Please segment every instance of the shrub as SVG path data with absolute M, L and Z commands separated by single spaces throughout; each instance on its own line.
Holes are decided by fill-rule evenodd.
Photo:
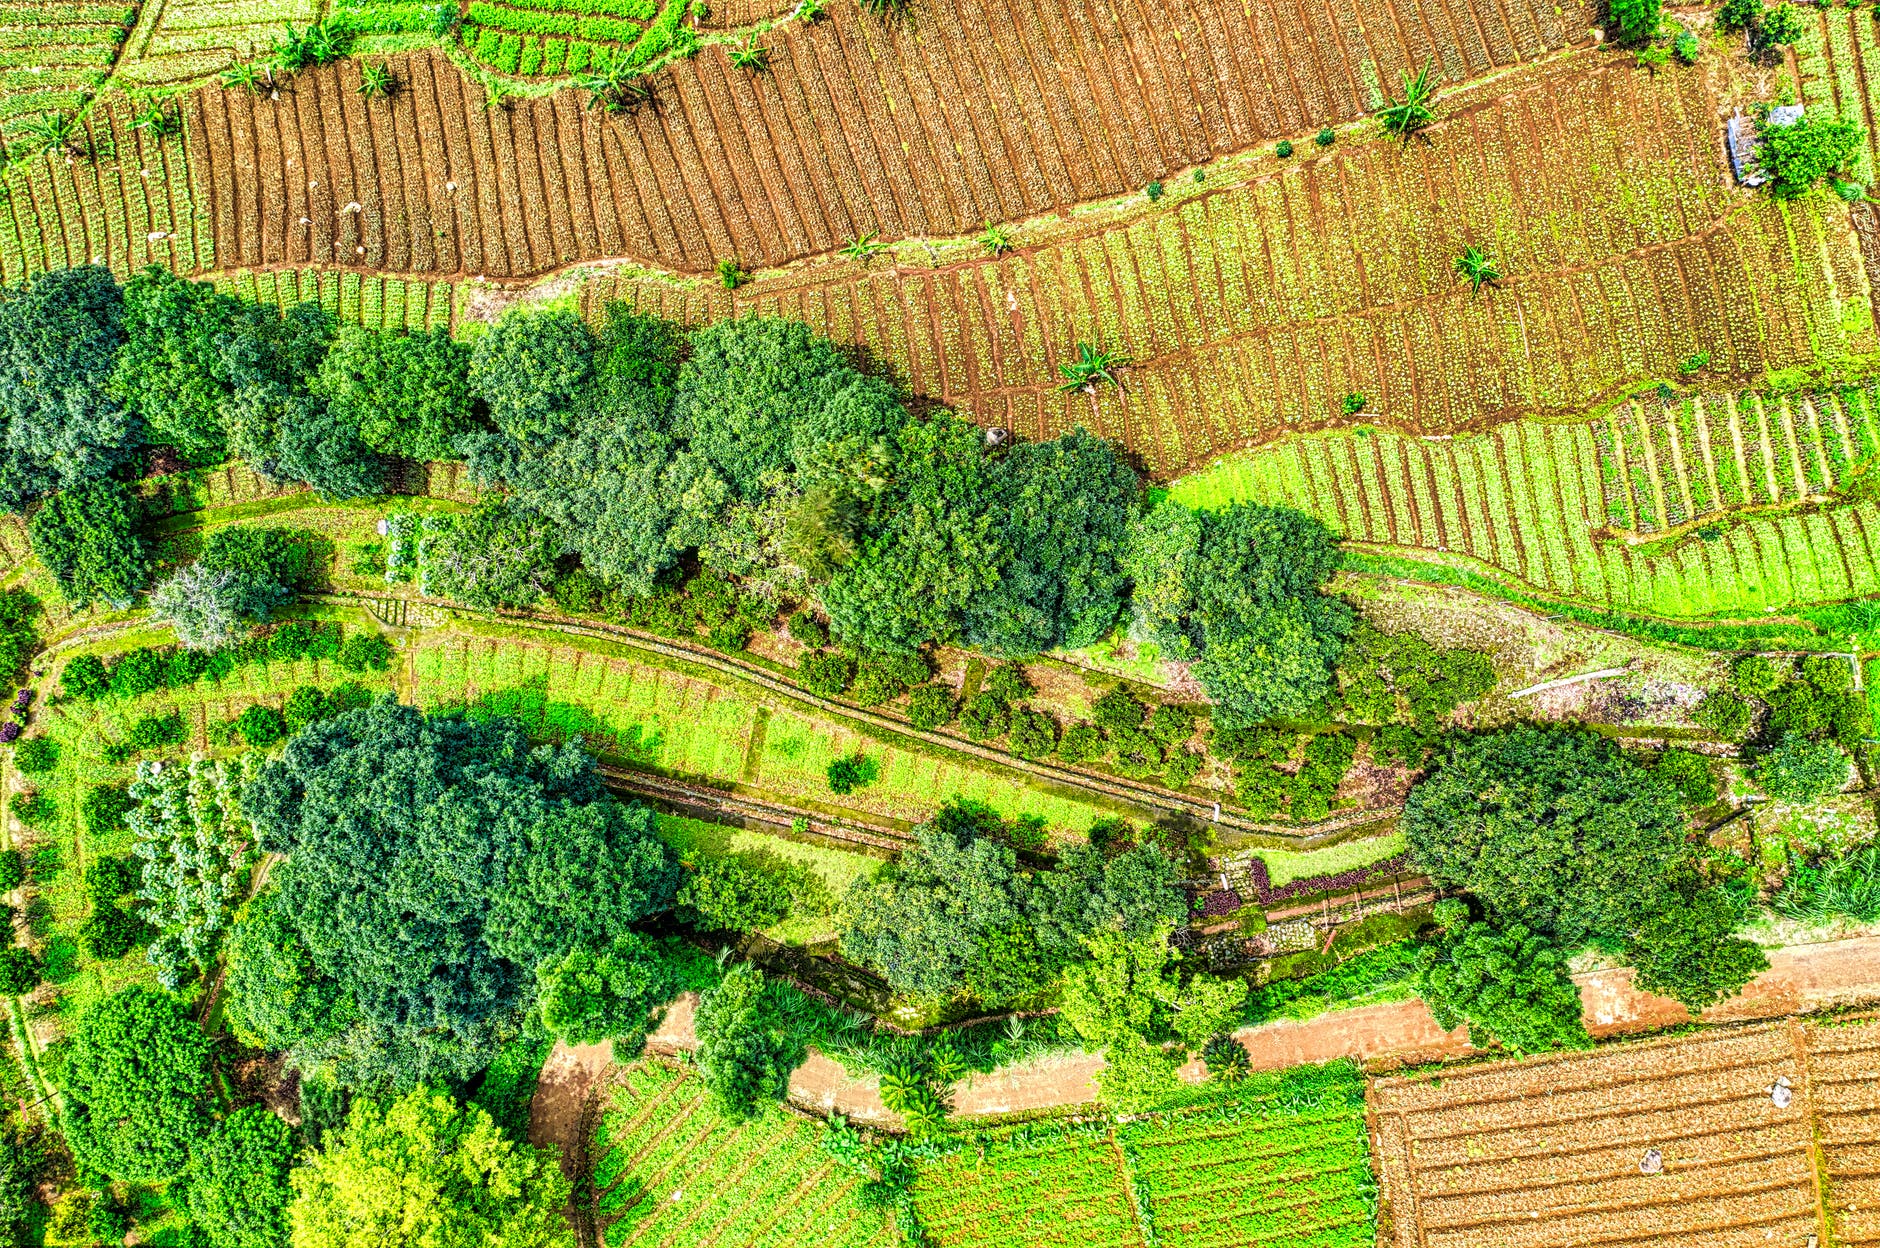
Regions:
M 247 745 L 253 748 L 268 748 L 283 739 L 286 734 L 286 726 L 281 712 L 272 707 L 256 703 L 245 709 L 235 722 L 236 730 Z
M 1004 663 L 996 666 L 988 672 L 981 686 L 982 691 L 989 693 L 1007 703 L 1020 702 L 1033 691 L 1021 665 L 1014 663 Z
M 540 1009 L 545 1028 L 570 1044 L 593 1044 L 612 1039 L 623 1056 L 641 1044 L 654 1012 L 674 996 L 679 985 L 673 964 L 655 943 L 639 933 L 629 932 L 614 937 L 610 944 L 598 951 L 583 947 L 573 948 L 557 962 L 546 963 L 537 970 Z
M 928 683 L 915 686 L 910 694 L 908 712 L 909 720 L 913 727 L 925 731 L 937 730 L 955 717 L 955 700 L 950 690 L 940 685 Z
M 1767 656 L 1756 654 L 1740 656 L 1732 665 L 1732 682 L 1736 692 L 1745 697 L 1764 698 L 1783 682 L 1783 674 Z
M 134 723 L 126 733 L 124 744 L 132 752 L 159 749 L 168 746 L 182 744 L 187 738 L 187 728 L 180 712 L 173 711 L 166 715 L 151 715 L 142 717 Z
M 29 950 L 18 946 L 11 946 L 0 950 L 0 996 L 15 997 L 30 992 L 40 981 L 41 969 L 37 960 Z
M 826 780 L 832 792 L 845 795 L 874 782 L 878 775 L 878 763 L 859 754 L 832 760 L 826 770 Z
M 1859 125 L 1813 109 L 1789 125 L 1761 127 L 1761 143 L 1757 158 L 1760 168 L 1769 176 L 1771 191 L 1777 198 L 1791 198 L 1807 192 L 1822 178 L 1850 167 L 1864 147 L 1864 132 Z
M 168 682 L 168 665 L 162 651 L 149 647 L 142 647 L 122 654 L 111 667 L 110 686 L 112 696 L 122 700 L 130 700 L 166 687 Z
M 148 573 L 148 557 L 142 539 L 135 533 L 137 504 L 119 483 L 104 479 L 53 495 L 33 516 L 27 528 L 32 549 L 53 575 L 67 599 L 78 608 L 99 599 L 121 608 L 129 605 Z
M 1848 775 L 1848 757 L 1839 747 L 1830 744 L 1811 742 L 1793 731 L 1784 734 L 1775 746 L 1757 764 L 1757 779 L 1772 797 L 1793 802 L 1811 802 L 1838 792 L 1845 785 Z
M 306 726 L 326 717 L 330 712 L 327 696 L 319 687 L 303 685 L 295 688 L 286 699 L 282 709 L 282 716 L 286 732 L 290 734 L 296 733 Z
M 1009 744 L 1013 753 L 1026 759 L 1040 759 L 1050 754 L 1057 744 L 1057 725 L 1049 715 L 1039 711 L 1021 708 L 1011 711 L 1009 726 Z
M 1335 142 L 1336 133 L 1332 127 L 1326 125 L 1314 136 L 1314 142 L 1322 148 L 1331 146 Z
M 1753 711 L 1750 703 L 1735 693 L 1720 691 L 1707 694 L 1693 712 L 1693 721 L 1727 739 L 1740 739 L 1747 734 L 1752 720 Z
M 1715 20 L 1717 29 L 1724 32 L 1743 32 L 1759 25 L 1765 10 L 1764 0 L 1726 0 L 1717 12 Z
M 110 691 L 110 676 L 101 658 L 95 655 L 85 654 L 72 659 L 66 666 L 61 675 L 61 682 L 64 693 L 69 697 L 82 701 L 90 701 L 104 696 Z
M 1685 804 L 1694 807 L 1708 806 L 1716 800 L 1717 792 L 1710 761 L 1707 757 L 1694 751 L 1674 747 L 1663 751 L 1657 763 L 1658 772 L 1672 782 Z
M 1094 725 L 1081 721 L 1071 725 L 1064 733 L 1059 742 L 1057 756 L 1068 763 L 1079 763 L 1100 757 L 1105 751 L 1105 744 L 1101 734 Z
M 1118 688 L 1105 693 L 1092 704 L 1092 716 L 1097 725 L 1109 731 L 1140 728 L 1147 709 L 1125 690 Z
M 734 859 L 707 859 L 699 863 L 678 890 L 674 911 L 681 920 L 702 931 L 756 931 L 773 926 L 789 913 L 793 897 L 787 882 L 771 873 L 746 867 Z
M 1609 15 L 1616 41 L 1622 43 L 1637 43 L 1651 39 L 1656 35 L 1662 18 L 1662 0 L 1610 0 Z
M 80 811 L 87 833 L 96 838 L 125 828 L 124 816 L 133 806 L 126 787 L 119 785 L 100 785 L 88 789 L 80 803 Z
M 336 661 L 342 669 L 353 672 L 386 670 L 390 665 L 394 652 L 390 641 L 381 633 L 352 632 L 341 645 Z
M 1289 140 L 1280 140 L 1276 145 L 1274 149 L 1276 157 L 1283 160 L 1290 158 L 1293 153 L 1293 146 Z
M 45 828 L 57 813 L 57 802 L 50 794 L 36 793 L 24 794 L 14 800 L 12 811 L 28 828 Z
M 849 688 L 849 696 L 860 705 L 866 707 L 883 704 L 899 696 L 910 686 L 926 681 L 931 673 L 924 659 L 916 654 L 902 655 L 868 655 L 859 662 L 854 680 Z
M 970 740 L 978 742 L 988 741 L 1006 733 L 1009 721 L 1007 703 L 990 693 L 982 691 L 967 700 L 959 715 L 960 722 Z
M 58 763 L 60 752 L 58 745 L 47 738 L 40 737 L 24 740 L 15 747 L 14 762 L 17 769 L 28 775 L 36 775 L 51 771 Z
M 110 961 L 124 956 L 134 948 L 144 933 L 144 926 L 132 913 L 113 904 L 103 904 L 95 907 L 80 924 L 79 940 L 88 956 L 99 961 Z
M 790 617 L 788 624 L 789 635 L 798 642 L 814 649 L 828 645 L 829 633 L 828 626 L 806 610 L 800 610 Z
M 855 675 L 855 663 L 848 655 L 838 652 L 818 652 L 804 655 L 797 667 L 798 679 L 808 691 L 823 697 L 833 697 L 845 692 Z
M 0 893 L 12 891 L 24 883 L 26 876 L 24 855 L 17 847 L 0 850 Z
M 1205 755 L 1185 748 L 1178 748 L 1169 755 L 1164 768 L 1165 783 L 1171 788 L 1178 789 L 1186 787 L 1197 775 L 1205 759 Z

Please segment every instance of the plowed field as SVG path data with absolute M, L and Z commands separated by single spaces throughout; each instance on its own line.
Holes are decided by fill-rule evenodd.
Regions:
M 698 273 L 734 256 L 749 269 L 831 251 L 858 234 L 947 236 L 1135 189 L 1176 170 L 1284 134 L 1299 135 L 1364 115 L 1405 66 L 1435 57 L 1452 83 L 1586 40 L 1587 13 L 1534 3 L 1490 7 L 1482 25 L 1433 0 L 1405 7 L 1370 1 L 1340 12 L 1295 1 L 1244 9 L 1225 0 L 1191 0 L 1168 9 L 978 3 L 921 5 L 907 20 L 884 24 L 838 2 L 826 20 L 771 32 L 769 73 L 737 71 L 717 46 L 656 76 L 655 106 L 604 121 L 575 90 L 486 110 L 483 92 L 435 53 L 393 59 L 400 87 L 388 103 L 359 99 L 355 64 L 300 74 L 280 100 L 206 89 L 190 105 L 201 193 L 214 199 L 217 247 L 224 264 L 353 263 L 400 272 L 526 276 L 576 260 L 618 255 Z M 352 200 L 364 206 L 355 223 L 334 216 Z
M 1528 1248 L 1573 1244 L 1689 1244 L 1715 1248 L 1864 1242 L 1880 1237 L 1880 1223 L 1873 1218 L 1876 1054 L 1880 1054 L 1880 1028 L 1786 1022 L 1611 1047 L 1588 1053 L 1487 1065 L 1424 1078 L 1379 1080 L 1371 1093 L 1392 1242 L 1404 1248 Z M 1769 1091 L 1781 1076 L 1795 1093 L 1787 1108 L 1777 1106 Z M 1640 1165 L 1653 1148 L 1662 1156 L 1661 1171 L 1648 1174 Z M 1829 1240 L 1823 1185 L 1841 1239 Z

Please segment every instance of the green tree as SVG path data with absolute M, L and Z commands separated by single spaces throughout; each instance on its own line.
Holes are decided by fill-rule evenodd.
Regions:
M 552 573 L 559 543 L 551 521 L 497 496 L 483 499 L 473 511 L 453 517 L 447 527 L 427 544 L 423 567 L 425 592 L 482 609 L 501 607 L 522 609 L 534 606 L 543 596 Z
M 1029 888 L 1016 869 L 1016 854 L 1004 840 L 1004 826 L 995 813 L 976 801 L 954 800 L 914 830 L 914 845 L 875 877 L 856 880 L 845 901 L 841 939 L 844 955 L 878 969 L 898 993 L 925 998 L 944 998 L 957 991 L 990 933 L 1025 925 Z
M 627 1041 L 618 1048 L 623 1055 L 639 1046 L 651 1024 L 653 1012 L 666 1004 L 678 990 L 678 978 L 661 949 L 645 936 L 630 932 L 617 936 L 599 951 L 579 946 L 568 951 L 560 960 L 537 967 L 539 1007 L 545 1027 L 568 1044 L 594 1044 L 604 1040 Z
M 294 1160 L 289 1126 L 266 1107 L 257 1105 L 236 1110 L 214 1126 L 192 1154 L 183 1191 L 190 1217 L 207 1237 L 210 1248 L 286 1248 L 289 1239 L 285 1211 L 293 1196 L 288 1177 Z
M 1402 821 L 1409 847 L 1419 865 L 1442 885 L 1463 889 L 1480 900 L 1492 922 L 1505 928 L 1519 923 L 1571 949 L 1596 936 L 1621 937 L 1643 915 L 1662 903 L 1667 883 L 1689 864 L 1685 819 L 1675 790 L 1666 778 L 1642 766 L 1607 739 L 1585 729 L 1524 726 L 1459 737 L 1434 772 L 1411 789 Z
M 1521 1053 L 1591 1047 L 1582 1021 L 1580 992 L 1568 975 L 1565 959 L 1551 942 L 1516 922 L 1500 932 L 1487 923 L 1469 922 L 1466 904 L 1452 899 L 1439 904 L 1439 918 L 1449 930 L 1440 946 L 1426 946 L 1419 955 L 1418 989 L 1439 1025 L 1447 1031 L 1468 1023 L 1471 1044 L 1483 1048 L 1493 1041 Z
M 1865 148 L 1863 127 L 1852 121 L 1840 119 L 1817 107 L 1791 123 L 1779 126 L 1761 125 L 1757 163 L 1770 180 L 1771 193 L 1778 198 L 1791 198 L 1806 193 L 1822 178 L 1849 168 Z
M 292 864 L 285 864 L 274 873 L 271 888 L 245 903 L 237 912 L 223 948 L 226 970 L 223 988 L 223 1012 L 235 1037 L 250 1047 L 273 1051 L 300 1050 L 298 1056 L 321 1054 L 359 1021 L 357 1007 L 342 983 L 318 970 L 310 951 L 290 921 L 281 899 L 283 887 L 291 883 Z
M 1060 854 L 1055 868 L 1034 875 L 1028 903 L 1042 943 L 1066 956 L 1074 955 L 1083 940 L 1101 930 L 1113 929 L 1133 937 L 1182 923 L 1187 917 L 1187 900 L 1179 885 L 1183 874 L 1169 857 L 1153 845 L 1135 845 L 1111 856 L 1095 843 L 1068 846 Z
M 442 326 L 427 333 L 386 332 L 349 325 L 341 330 L 313 385 L 314 392 L 326 399 L 336 420 L 356 428 L 365 445 L 381 453 L 425 461 L 453 458 L 453 438 L 474 426 L 471 368 L 472 348 L 456 342 Z
M 200 651 L 215 650 L 235 642 L 287 596 L 276 583 L 256 580 L 233 570 L 213 571 L 198 561 L 158 585 L 149 597 L 153 618 L 170 626 L 185 649 Z
M 110 269 L 94 265 L 43 272 L 19 288 L 0 292 L 0 423 L 4 423 L 4 456 L 0 458 L 0 504 L 17 511 L 33 498 L 98 479 L 132 458 L 141 446 L 141 423 L 112 398 L 108 386 L 124 336 L 124 302 Z
M 1704 755 L 1691 750 L 1674 747 L 1664 750 L 1657 762 L 1657 771 L 1672 783 L 1687 806 L 1695 807 L 1709 806 L 1718 796 L 1711 761 Z
M 17 997 L 32 991 L 41 980 L 42 968 L 31 951 L 19 946 L 0 947 L 0 996 Z
M 746 866 L 732 858 L 713 858 L 701 860 L 679 888 L 676 898 L 676 916 L 701 931 L 756 931 L 773 926 L 786 916 L 792 903 L 792 893 L 786 882 L 769 872 Z
M 573 1248 L 576 1238 L 563 1213 L 571 1190 L 551 1154 L 506 1139 L 485 1111 L 474 1104 L 459 1106 L 441 1092 L 416 1090 L 384 1106 L 366 1097 L 355 1100 L 344 1127 L 329 1137 L 328 1145 L 292 1173 L 291 1231 L 294 1248 Z
M 1065 974 L 1062 1009 L 1065 1018 L 1083 1039 L 1105 1045 L 1122 1034 L 1158 1042 L 1167 1034 L 1180 994 L 1175 972 L 1176 952 L 1168 944 L 1168 926 L 1133 935 L 1112 929 L 1100 929 L 1082 940 L 1088 956 L 1070 967 Z
M 129 606 L 148 573 L 148 559 L 143 541 L 136 532 L 138 505 L 116 481 L 103 480 L 75 486 L 49 498 L 30 520 L 28 530 L 33 552 L 56 578 L 68 601 L 81 608 L 99 599 L 119 607 Z
M 212 283 L 185 280 L 153 264 L 132 277 L 124 287 L 126 339 L 117 356 L 108 390 L 126 409 L 145 420 L 151 441 L 172 446 L 190 464 L 212 464 L 225 457 L 227 440 L 222 411 L 232 392 L 221 355 L 222 342 L 234 324 L 238 300 L 217 293 Z
M 1739 906 L 1720 888 L 1693 888 L 1644 917 L 1626 947 L 1636 969 L 1635 984 L 1642 990 L 1674 998 L 1694 1013 L 1734 995 L 1770 964 L 1760 947 L 1732 935 L 1744 917 Z
M 1648 41 L 1656 36 L 1661 22 L 1663 0 L 1609 0 L 1609 16 L 1617 42 L 1627 44 Z
M 17 674 L 40 645 L 32 620 L 39 610 L 39 603 L 29 592 L 20 589 L 0 590 L 0 674 Z
M 81 1013 L 59 1075 L 67 1106 L 65 1121 L 68 1140 L 77 1159 L 114 1179 L 158 1183 L 179 1176 L 210 1125 L 207 1109 L 212 1090 L 209 1040 L 176 997 L 138 984 L 96 1001 Z
M 471 391 L 484 401 L 497 428 L 516 443 L 539 446 L 563 438 L 572 431 L 581 397 L 595 371 L 598 342 L 580 315 L 565 311 L 536 312 L 514 308 L 477 340 L 472 352 L 468 378 Z
M 699 1069 L 715 1102 L 730 1115 L 750 1116 L 762 1103 L 780 1101 L 787 1092 L 789 1075 L 806 1057 L 804 1039 L 793 1030 L 779 1005 L 775 989 L 755 966 L 743 962 L 729 969 L 720 983 L 702 993 L 696 1015 Z
M 1248 986 L 1245 979 L 1195 975 L 1176 999 L 1172 1027 L 1190 1053 L 1199 1054 L 1214 1036 L 1230 1033 L 1241 1019 L 1248 996 Z
M 1837 746 L 1824 742 L 1813 742 L 1796 732 L 1788 731 L 1758 762 L 1756 772 L 1757 780 L 1770 795 L 1781 800 L 1802 803 L 1816 801 L 1839 791 L 1848 781 L 1849 757 Z

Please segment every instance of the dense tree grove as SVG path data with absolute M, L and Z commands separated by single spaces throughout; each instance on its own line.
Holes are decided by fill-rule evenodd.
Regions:
M 212 1086 L 209 1041 L 179 1001 L 169 994 L 135 985 L 96 1002 L 81 1014 L 62 1064 L 60 1081 L 67 1103 L 65 1130 L 75 1156 L 102 1173 L 119 1179 L 154 1182 L 182 1175 L 192 1150 L 208 1130 Z

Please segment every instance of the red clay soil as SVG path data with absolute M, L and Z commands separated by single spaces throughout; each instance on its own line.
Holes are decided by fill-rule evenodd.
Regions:
M 1445 1034 L 1419 999 L 1332 1012 L 1303 1022 L 1280 1021 L 1238 1032 L 1255 1069 L 1275 1069 L 1348 1057 L 1383 1068 L 1469 1056 L 1466 1028 Z M 1770 951 L 1771 967 L 1737 997 L 1704 1013 L 1705 1022 L 1735 1022 L 1778 1017 L 1880 1000 L 1880 935 Z M 982 1117 L 1087 1103 L 1096 1098 L 1093 1076 L 1103 1067 L 1100 1057 L 1057 1057 L 969 1077 L 954 1087 L 952 1099 L 957 1117 Z M 1631 968 L 1578 974 L 1588 1029 L 1597 1038 L 1658 1029 L 1690 1021 L 1689 1013 L 1676 1002 L 1633 990 Z M 558 1046 L 545 1067 L 532 1117 L 531 1140 L 560 1143 L 567 1154 L 580 1118 L 578 1098 L 570 1114 L 566 1098 L 599 1085 L 604 1073 L 604 1050 L 597 1068 L 593 1049 L 565 1050 Z M 834 1061 L 814 1052 L 791 1077 L 790 1100 L 813 1113 L 837 1112 L 862 1122 L 893 1123 L 896 1118 L 881 1104 L 873 1078 L 854 1080 Z M 668 1053 L 693 1047 L 693 998 L 688 995 L 673 1006 L 648 1047 Z M 1204 1074 L 1198 1061 L 1182 1068 L 1182 1078 L 1198 1082 Z

